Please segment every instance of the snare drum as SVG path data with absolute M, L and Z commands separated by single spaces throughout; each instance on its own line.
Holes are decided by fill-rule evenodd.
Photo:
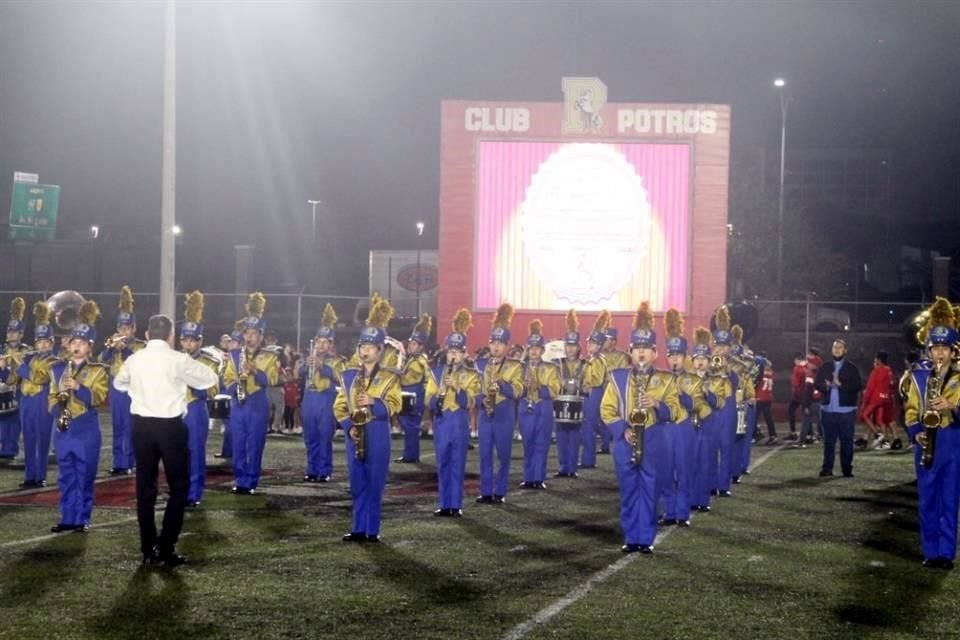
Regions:
M 400 415 L 415 415 L 418 406 L 416 393 L 412 392 L 401 392 L 402 400 L 402 404 L 400 412 Z
M 559 395 L 553 401 L 553 407 L 554 421 L 559 424 L 563 424 L 580 425 L 583 420 L 583 400 L 581 396 L 575 395 Z
M 5 385 L 0 385 L 0 415 L 10 415 L 16 413 L 18 410 L 18 404 L 16 394 L 16 389 Z
M 218 394 L 213 398 L 208 400 L 208 409 L 210 418 L 224 420 L 229 419 L 231 414 L 231 396 L 223 394 Z

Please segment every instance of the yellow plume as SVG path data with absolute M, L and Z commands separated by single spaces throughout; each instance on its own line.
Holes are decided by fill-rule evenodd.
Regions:
M 25 313 L 26 305 L 25 301 L 22 297 L 18 296 L 11 301 L 10 312 L 10 316 L 12 320 L 22 321 Z
M 423 334 L 429 336 L 432 330 L 433 323 L 430 314 L 424 313 L 416 324 L 413 329 L 414 332 L 418 332 Z
M 709 330 L 703 327 L 696 327 L 694 335 L 694 339 L 696 344 L 709 346 L 711 343 L 712 336 Z
M 510 328 L 514 313 L 514 307 L 509 303 L 502 303 L 498 308 L 495 314 L 493 322 L 493 327 Z
M 43 301 L 38 301 L 34 303 L 32 311 L 36 325 L 48 325 L 50 322 L 50 310 L 48 305 Z
M 742 327 L 738 324 L 732 326 L 731 331 L 732 340 L 734 344 L 738 345 L 742 345 L 743 336 L 744 332 Z
M 666 313 L 664 320 L 667 336 L 672 338 L 681 337 L 684 331 L 684 321 L 682 316 L 678 310 L 674 308 L 669 308 Z
M 653 316 L 650 310 L 648 302 L 644 301 L 638 307 L 633 323 L 634 329 L 641 330 L 650 330 L 653 326 Z
M 324 309 L 321 320 L 321 326 L 328 328 L 335 328 L 338 318 L 334 309 L 330 303 L 327 303 Z
M 247 315 L 262 318 L 265 309 L 266 301 L 265 296 L 259 291 L 250 294 L 247 302 L 245 308 Z
M 535 319 L 530 321 L 528 326 L 530 335 L 542 335 L 543 325 L 542 321 L 539 319 Z
M 234 322 L 234 331 L 238 331 L 243 332 L 244 330 L 244 321 L 245 320 L 241 319 Z
M 470 311 L 465 308 L 460 308 L 455 315 L 453 319 L 453 331 L 465 335 L 468 330 L 472 327 L 472 317 Z
M 185 318 L 188 322 L 201 323 L 203 318 L 204 304 L 204 295 L 198 290 L 185 294 Z
M 603 310 L 596 319 L 593 326 L 593 331 L 603 333 L 610 326 L 611 320 L 611 313 L 607 310 Z
M 929 315 L 927 324 L 928 330 L 936 326 L 945 326 L 955 328 L 953 310 L 953 308 L 948 300 L 942 297 L 938 296 L 933 304 L 929 309 Z
M 131 288 L 127 285 L 124 285 L 121 290 L 119 299 L 118 308 L 122 312 L 132 313 L 134 309 L 133 302 L 134 304 L 134 299 Z
M 717 310 L 715 316 L 715 323 L 718 330 L 730 331 L 731 318 L 729 308 L 725 305 L 721 305 Z
M 95 325 L 96 321 L 100 316 L 100 310 L 96 302 L 92 300 L 86 300 L 81 306 L 78 315 L 81 321 L 86 324 L 91 326 Z
M 579 328 L 579 320 L 576 313 L 575 309 L 570 309 L 567 314 L 565 319 L 566 323 L 566 328 L 568 332 L 577 332 Z
M 960 305 L 953 305 L 954 327 L 960 327 Z
M 372 306 L 368 315 L 367 324 L 386 330 L 390 320 L 393 316 L 394 310 L 391 304 L 385 298 L 380 298 L 376 305 Z

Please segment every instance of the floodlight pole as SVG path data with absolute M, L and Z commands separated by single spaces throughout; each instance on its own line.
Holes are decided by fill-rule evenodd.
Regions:
M 176 23 L 175 0 L 167 0 L 165 10 L 163 110 L 162 159 L 160 301 L 159 311 L 172 319 L 175 315 L 175 207 L 176 147 L 175 143 L 176 131 Z

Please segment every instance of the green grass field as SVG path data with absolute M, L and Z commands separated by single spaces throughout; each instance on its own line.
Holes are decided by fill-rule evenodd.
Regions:
M 255 497 L 232 496 L 228 477 L 220 475 L 199 509 L 189 512 L 179 548 L 192 562 L 174 571 L 139 569 L 137 527 L 129 499 L 111 501 L 121 506 L 95 508 L 93 529 L 87 534 L 48 535 L 58 518 L 52 491 L 29 504 L 8 504 L 22 476 L 22 461 L 0 465 L 0 638 L 393 638 L 862 638 L 931 638 L 957 635 L 960 592 L 958 574 L 921 568 L 911 455 L 885 452 L 857 453 L 854 479 L 817 478 L 821 449 L 755 448 L 754 460 L 773 452 L 728 499 L 715 500 L 712 513 L 696 516 L 690 529 L 667 529 L 653 556 L 621 555 L 616 486 L 609 455 L 575 480 L 552 480 L 547 492 L 512 491 L 505 506 L 475 505 L 469 497 L 462 520 L 436 519 L 432 441 L 422 441 L 425 457 L 420 465 L 391 465 L 381 545 L 348 545 L 339 536 L 349 529 L 349 499 L 342 443 L 336 445 L 335 483 L 327 485 L 301 485 L 303 446 L 298 436 L 271 436 L 263 465 L 271 472 Z M 573 591 L 568 605 L 541 624 L 523 624 Z M 109 431 L 106 427 L 100 469 L 110 470 Z M 513 487 L 520 481 L 520 443 L 514 443 Z M 477 454 L 470 452 L 467 486 L 476 484 Z M 211 435 L 208 452 L 219 451 L 219 435 Z M 591 589 L 574 590 L 604 570 Z M 101 489 L 128 481 L 106 480 Z

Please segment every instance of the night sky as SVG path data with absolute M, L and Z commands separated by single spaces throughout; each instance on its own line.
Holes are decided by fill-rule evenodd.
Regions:
M 691 2 L 412 2 L 182 3 L 178 5 L 178 118 L 177 218 L 188 234 L 178 261 L 189 261 L 190 251 L 224 252 L 224 272 L 210 274 L 210 288 L 221 289 L 232 283 L 231 245 L 254 242 L 270 257 L 272 286 L 296 286 L 308 260 L 311 198 L 322 198 L 320 249 L 330 292 L 364 293 L 369 248 L 415 248 L 415 221 L 426 221 L 426 245 L 435 246 L 439 176 L 439 116 L 441 99 L 560 101 L 562 75 L 596 75 L 608 85 L 610 102 L 719 102 L 733 105 L 733 150 L 751 147 L 778 148 L 781 110 L 771 80 L 779 74 L 789 79 L 790 113 L 789 145 L 885 148 L 912 169 L 894 179 L 926 196 L 922 216 L 960 217 L 960 206 L 941 182 L 960 176 L 960 73 L 960 2 Z M 159 231 L 163 20 L 162 3 L 4 2 L 0 19 L 0 201 L 8 203 L 13 170 L 38 172 L 43 182 L 62 185 L 60 224 L 65 233 L 100 224 L 108 242 Z

